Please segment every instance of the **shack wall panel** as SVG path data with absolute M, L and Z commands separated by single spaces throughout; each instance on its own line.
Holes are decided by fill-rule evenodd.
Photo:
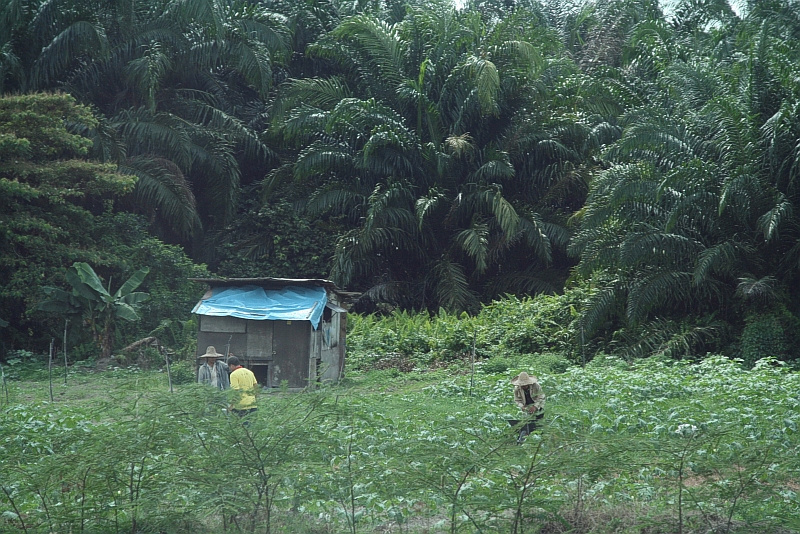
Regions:
M 246 333 L 246 321 L 235 317 L 223 316 L 223 317 L 200 315 L 200 331 L 209 332 L 240 333 Z
M 248 334 L 247 357 L 252 360 L 270 360 L 274 358 L 273 339 L 274 321 L 258 321 L 250 320 L 246 321 Z
M 197 357 L 198 357 L 206 352 L 208 346 L 214 346 L 217 353 L 225 355 L 227 349 L 229 354 L 240 356 L 245 355 L 247 346 L 247 335 L 242 333 L 240 334 L 236 333 L 206 332 L 200 331 L 198 335 Z M 230 341 L 230 349 L 227 348 Z
M 341 315 L 340 313 L 333 313 L 330 322 L 324 322 L 321 326 L 321 350 L 320 380 L 324 381 L 338 380 L 339 374 L 340 341 L 339 343 Z

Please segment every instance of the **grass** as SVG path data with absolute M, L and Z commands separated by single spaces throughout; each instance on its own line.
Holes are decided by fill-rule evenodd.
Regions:
M 621 533 L 800 532 L 799 375 L 768 360 L 747 371 L 736 362 L 713 356 L 696 365 L 651 360 L 629 365 L 609 357 L 558 374 L 534 356 L 509 361 L 510 369 L 501 373 L 478 371 L 473 376 L 465 364 L 404 373 L 391 368 L 349 374 L 340 384 L 302 393 L 272 391 L 259 396 L 259 413 L 249 426 L 221 413 L 225 401 L 197 384 L 176 385 L 170 394 L 165 373 L 118 369 L 102 373 L 72 372 L 63 387 L 63 373 L 55 383 L 52 403 L 45 374 L 26 374 L 8 382 L 8 400 L 0 399 L 0 532 L 221 532 L 417 533 L 460 532 Z M 505 419 L 517 417 L 508 379 L 523 370 L 537 374 L 548 397 L 544 428 L 519 447 Z

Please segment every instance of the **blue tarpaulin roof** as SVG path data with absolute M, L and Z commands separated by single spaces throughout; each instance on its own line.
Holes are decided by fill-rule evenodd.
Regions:
M 327 293 L 323 287 L 310 287 L 290 286 L 279 289 L 266 289 L 255 286 L 244 286 L 242 287 L 216 287 L 212 289 L 211 296 L 200 301 L 191 312 L 196 314 L 214 316 L 231 316 L 244 319 L 257 320 L 309 320 L 314 328 L 318 327 L 324 309 L 327 303 Z

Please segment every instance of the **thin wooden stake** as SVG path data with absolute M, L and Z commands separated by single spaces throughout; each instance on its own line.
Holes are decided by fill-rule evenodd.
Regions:
M 65 364 L 64 371 L 64 385 L 67 386 L 67 369 L 68 365 L 67 348 L 67 330 L 69 322 L 69 319 L 65 319 L 64 335 L 63 340 L 64 366 Z
M 52 366 L 54 354 L 54 338 L 51 338 L 50 350 L 49 357 L 49 366 L 48 364 L 49 372 L 49 379 L 50 401 L 53 402 L 54 400 L 53 393 L 52 370 Z
M 474 379 L 475 367 L 475 362 L 476 340 L 476 332 L 477 331 L 473 330 L 473 339 L 471 355 L 471 369 L 470 390 L 469 395 L 472 396 L 473 394 Z
M 4 371 L 4 370 L 1 363 L 0 366 L 0 377 L 2 380 L 2 385 L 3 389 L 5 392 L 5 398 L 6 404 L 9 404 L 9 393 Z
M 169 389 L 170 393 L 173 393 L 173 389 L 171 377 L 171 371 L 170 366 L 169 355 L 167 351 L 164 351 L 164 353 L 166 364 L 168 377 Z

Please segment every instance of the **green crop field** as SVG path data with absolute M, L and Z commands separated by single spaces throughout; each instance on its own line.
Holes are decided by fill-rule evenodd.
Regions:
M 750 371 L 725 358 L 711 357 L 696 365 L 644 359 L 632 365 L 608 357 L 558 373 L 537 366 L 536 357 L 513 360 L 509 369 L 497 374 L 487 365 L 454 362 L 448 367 L 403 373 L 395 369 L 350 372 L 342 383 L 304 392 L 270 391 L 259 396 L 259 413 L 248 427 L 224 413 L 225 399 L 194 383 L 169 385 L 165 372 L 113 369 L 100 373 L 86 371 L 54 374 L 52 391 L 45 371 L 15 375 L 8 366 L 0 416 L 0 531 L 32 533 L 67 532 L 296 532 L 300 533 L 569 532 L 800 532 L 800 433 L 800 375 L 766 360 Z M 506 420 L 517 416 L 508 379 L 521 369 L 538 374 L 547 396 L 547 415 L 541 429 L 520 446 Z

